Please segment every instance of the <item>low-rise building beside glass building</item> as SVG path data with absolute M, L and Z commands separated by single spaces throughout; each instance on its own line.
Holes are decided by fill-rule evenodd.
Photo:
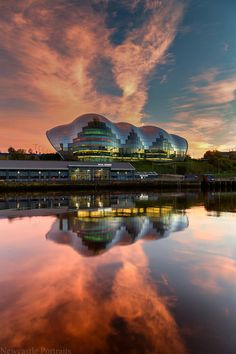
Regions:
M 158 127 L 149 125 L 140 127 L 137 127 L 129 123 L 114 123 L 102 116 L 97 114 L 86 114 L 79 117 L 69 124 L 58 126 L 47 131 L 47 136 L 51 144 L 63 159 L 72 158 L 82 160 L 90 160 L 109 161 L 117 159 L 128 160 L 144 159 L 151 160 L 183 160 L 186 156 L 188 145 L 187 141 L 183 138 L 174 134 L 170 134 L 164 130 Z
M 2 160 L 0 163 L 0 181 L 67 181 L 89 181 L 112 180 L 131 180 L 135 178 L 135 168 L 130 163 L 124 162 L 99 163 L 93 162 L 65 161 L 38 161 L 16 160 Z

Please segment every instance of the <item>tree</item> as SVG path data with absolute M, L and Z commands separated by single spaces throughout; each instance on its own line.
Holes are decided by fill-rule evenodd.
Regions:
M 184 161 L 188 161 L 193 159 L 192 158 L 189 154 L 186 154 Z
M 8 149 L 9 157 L 10 159 L 15 160 L 22 160 L 26 159 L 26 151 L 23 149 L 19 149 L 17 150 L 12 147 L 9 147 Z
M 204 155 L 204 159 L 206 159 L 210 162 L 208 163 L 214 163 L 214 162 L 222 157 L 221 153 L 217 150 L 209 151 L 211 150 L 207 151 L 206 151 Z
M 13 147 L 9 147 L 8 150 L 8 152 L 10 155 L 15 153 L 16 151 Z

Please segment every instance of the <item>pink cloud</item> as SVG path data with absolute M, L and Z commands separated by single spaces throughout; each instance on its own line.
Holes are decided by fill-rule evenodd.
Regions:
M 2 330 L 0 334 L 0 339 L 7 347 L 28 347 L 30 343 L 34 343 L 34 347 L 57 347 L 58 343 L 65 343 L 57 337 L 63 333 L 65 340 L 75 352 L 82 353 L 108 352 L 108 338 L 118 339 L 122 336 L 114 324 L 116 320 L 122 320 L 128 332 L 132 334 L 136 339 L 141 338 L 140 346 L 150 345 L 154 353 L 159 351 L 164 354 L 185 354 L 186 350 L 177 325 L 164 299 L 159 295 L 150 278 L 147 257 L 140 242 L 128 247 L 117 246 L 101 256 L 85 258 L 79 255 L 70 248 L 45 241 L 45 236 L 55 219 L 54 217 L 39 217 L 23 221 L 15 220 L 10 224 L 5 220 L 1 221 L 3 230 L 7 230 L 5 238 L 2 245 L 3 249 L 10 249 L 20 258 L 18 263 L 0 259 L 1 267 L 4 271 L 1 287 L 1 300 L 5 305 L 1 313 Z M 19 252 L 19 234 L 23 237 L 22 242 L 23 252 Z M 35 231 L 32 237 L 32 225 Z M 121 341 L 117 344 L 123 348 Z M 7 289 L 3 284 L 8 284 Z M 109 291 L 109 297 L 106 292 Z
M 236 84 L 236 77 L 235 77 L 228 79 L 224 79 L 213 82 L 209 82 L 207 85 L 203 86 L 192 86 L 191 91 L 192 89 L 192 92 L 200 96 L 201 102 L 205 104 L 225 104 L 231 102 L 235 100 Z
M 202 73 L 191 78 L 191 81 L 195 83 L 200 81 L 209 82 L 213 82 L 217 76 L 220 72 L 218 68 L 210 68 L 209 70 Z
M 219 149 L 223 150 L 232 149 L 235 145 L 236 123 L 226 117 L 226 111 L 235 99 L 236 85 L 236 75 L 223 79 L 219 79 L 220 74 L 229 75 L 229 73 L 222 72 L 216 68 L 213 68 L 196 76 L 191 78 L 191 85 L 186 88 L 190 93 L 190 96 L 177 97 L 172 100 L 172 107 L 176 112 L 171 123 L 164 123 L 164 126 L 171 131 L 180 135 L 184 135 L 190 143 L 189 146 L 189 153 L 194 155 L 194 157 L 202 157 L 205 151 L 211 149 Z
M 17 59 L 19 67 L 15 76 L 8 75 L 1 84 L 0 91 L 2 98 L 23 100 L 32 102 L 40 108 L 42 126 L 45 130 L 50 128 L 54 125 L 68 122 L 80 114 L 93 111 L 105 115 L 115 120 L 126 120 L 136 124 L 142 118 L 142 111 L 147 99 L 148 81 L 149 75 L 156 66 L 163 61 L 170 45 L 175 37 L 184 9 L 183 3 L 173 0 L 169 0 L 163 4 L 159 1 L 145 2 L 146 9 L 150 14 L 141 26 L 130 31 L 122 43 L 117 45 L 111 44 L 110 37 L 114 30 L 106 26 L 104 13 L 94 11 L 90 5 L 73 6 L 64 1 L 52 6 L 51 2 L 47 0 L 41 2 L 8 0 L 7 4 L 0 5 L 7 18 L 0 17 L 0 40 L 1 46 L 8 54 Z M 98 58 L 107 60 L 111 64 L 114 83 L 122 91 L 120 96 L 103 93 L 96 87 L 96 62 Z M 12 109 L 11 119 L 21 132 L 22 123 L 21 118 L 25 113 Z M 39 127 L 38 120 L 34 121 L 34 117 L 37 113 L 32 112 L 29 122 L 34 130 Z M 3 109 L 0 114 L 0 118 L 2 122 L 10 115 Z M 139 4 L 137 0 L 129 1 L 129 6 L 134 9 Z M 43 137 L 39 135 L 38 140 L 43 141 Z M 28 137 L 27 146 L 32 138 Z M 107 75 L 106 69 L 102 75 Z M 104 1 L 103 6 L 108 2 Z

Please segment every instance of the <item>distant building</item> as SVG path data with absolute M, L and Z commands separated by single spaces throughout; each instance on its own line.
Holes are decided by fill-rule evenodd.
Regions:
M 229 151 L 227 152 L 220 152 L 221 156 L 227 158 L 234 160 L 236 160 L 236 151 Z
M 9 153 L 4 153 L 0 152 L 0 160 L 4 159 L 8 159 L 9 155 Z
M 73 157 L 80 160 L 107 161 L 118 159 L 137 159 L 160 160 L 183 160 L 186 156 L 188 145 L 187 141 L 182 137 L 168 133 L 164 130 L 158 127 L 149 125 L 147 126 L 137 127 L 131 124 L 122 122 L 120 123 L 113 123 L 103 116 L 96 114 L 86 114 L 79 117 L 69 124 L 60 126 L 53 128 L 46 133 L 50 142 L 57 152 L 65 159 Z

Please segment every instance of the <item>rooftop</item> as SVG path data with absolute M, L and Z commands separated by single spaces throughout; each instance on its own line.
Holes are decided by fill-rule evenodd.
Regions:
M 112 170 L 136 170 L 130 163 L 124 162 L 92 162 L 70 161 L 51 161 L 17 160 L 0 160 L 0 169 L 67 169 L 70 167 L 85 167 L 92 168 L 96 167 L 101 168 L 109 168 Z

